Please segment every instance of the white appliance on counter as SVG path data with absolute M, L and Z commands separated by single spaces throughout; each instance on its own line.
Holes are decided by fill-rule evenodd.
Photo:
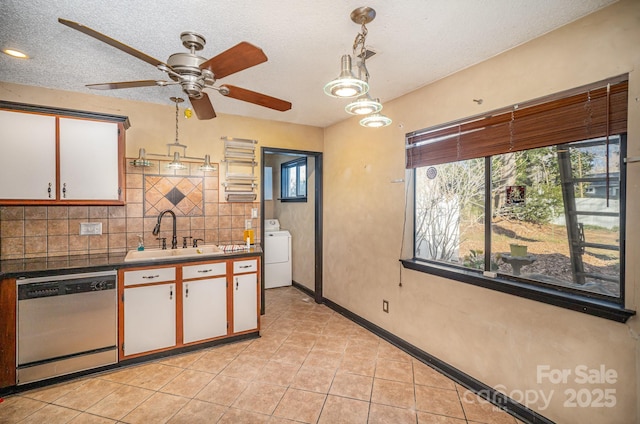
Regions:
M 292 284 L 292 266 L 291 243 L 291 234 L 286 230 L 281 229 L 278 219 L 266 219 L 264 225 L 265 232 L 264 251 L 264 275 L 265 289 L 277 287 L 288 286 Z

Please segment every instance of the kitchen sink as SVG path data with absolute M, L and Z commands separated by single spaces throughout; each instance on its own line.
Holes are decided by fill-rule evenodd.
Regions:
M 125 262 L 161 260 L 171 258 L 180 258 L 199 257 L 214 256 L 224 254 L 224 252 L 215 245 L 204 245 L 200 247 L 195 247 L 172 249 L 146 249 L 142 251 L 134 250 L 130 250 L 127 254 L 124 260 Z

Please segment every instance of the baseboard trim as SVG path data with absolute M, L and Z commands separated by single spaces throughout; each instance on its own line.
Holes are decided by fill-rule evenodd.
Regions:
M 315 292 L 307 287 L 297 282 L 292 280 L 292 285 L 297 289 L 303 292 L 312 298 L 315 298 Z
M 510 398 L 498 391 L 456 368 L 422 350 L 382 328 L 328 299 L 323 297 L 323 303 L 333 310 L 365 328 L 439 372 L 518 419 L 529 424 L 554 424 L 554 422 Z M 306 293 L 308 289 L 294 282 L 295 287 Z

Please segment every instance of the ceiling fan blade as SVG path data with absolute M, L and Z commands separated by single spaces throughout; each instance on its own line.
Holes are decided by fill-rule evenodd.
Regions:
M 199 120 L 206 120 L 211 119 L 217 117 L 213 107 L 207 94 L 203 92 L 201 99 L 191 98 L 190 99 L 191 104 Z
M 221 93 L 229 97 L 248 102 L 279 111 L 286 111 L 292 108 L 292 103 L 260 93 L 234 86 L 230 85 L 225 85 L 220 88 L 226 87 L 228 90 L 228 94 L 225 94 L 221 89 Z
M 164 62 L 160 61 L 118 41 L 107 36 L 81 24 L 63 19 L 59 17 L 58 21 L 63 24 L 71 28 L 81 32 L 99 40 L 107 44 L 133 56 L 146 62 L 154 66 L 163 65 L 168 66 Z
M 131 88 L 153 86 L 162 85 L 166 85 L 166 81 L 146 80 L 142 80 L 140 81 L 114 82 L 106 83 L 92 84 L 88 84 L 85 86 L 91 89 L 105 90 L 116 89 Z
M 268 60 L 264 52 L 259 48 L 247 42 L 242 42 L 206 61 L 200 65 L 200 69 L 207 69 L 213 72 L 215 78 L 219 79 L 248 68 L 267 61 Z

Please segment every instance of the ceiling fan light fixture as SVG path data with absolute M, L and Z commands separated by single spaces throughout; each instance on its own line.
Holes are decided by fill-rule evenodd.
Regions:
M 366 115 L 379 112 L 383 109 L 382 105 L 378 99 L 372 99 L 367 93 L 366 95 L 359 97 L 345 107 L 345 111 L 350 114 L 357 115 Z
M 331 81 L 324 86 L 324 92 L 329 96 L 341 98 L 351 98 L 366 94 L 369 90 L 369 86 L 367 82 L 355 77 L 352 71 L 351 55 L 343 55 L 341 59 L 341 73 L 337 78 Z
M 391 124 L 392 120 L 384 115 L 377 113 L 373 114 L 365 117 L 360 120 L 360 125 L 369 128 L 377 128 L 387 126 Z

